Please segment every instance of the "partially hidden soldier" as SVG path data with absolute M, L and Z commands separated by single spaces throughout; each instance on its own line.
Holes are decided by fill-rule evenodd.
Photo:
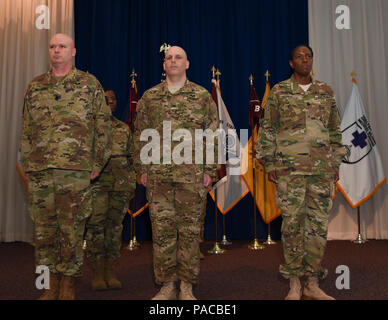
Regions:
M 22 149 L 22 161 L 29 183 L 29 210 L 34 222 L 35 264 L 48 266 L 50 273 L 50 287 L 39 299 L 75 299 L 75 278 L 82 277 L 83 255 L 82 245 L 86 219 L 90 216 L 92 209 L 91 181 L 97 178 L 110 156 L 111 150 L 111 112 L 107 105 L 102 87 L 94 76 L 76 69 L 72 64 L 76 51 L 73 40 L 69 36 L 62 34 L 56 34 L 50 39 L 49 52 L 51 67 L 48 72 L 33 79 L 29 85 L 25 94 L 23 116 Z
M 299 45 L 291 52 L 289 63 L 294 72 L 291 78 L 274 86 L 270 93 L 265 108 L 265 114 L 260 127 L 257 145 L 257 157 L 269 174 L 269 179 L 277 184 L 277 203 L 282 212 L 282 240 L 285 263 L 281 265 L 279 269 L 282 276 L 290 281 L 290 290 L 285 300 L 298 300 L 302 298 L 307 299 L 334 300 L 319 288 L 319 280 L 326 277 L 328 271 L 321 266 L 327 240 L 328 217 L 332 204 L 332 197 L 335 184 L 339 176 L 339 167 L 346 152 L 345 148 L 342 144 L 342 137 L 340 129 L 340 119 L 333 91 L 326 83 L 315 80 L 311 77 L 313 58 L 313 51 L 308 45 Z M 303 289 L 300 280 L 303 277 L 308 277 Z
M 200 267 L 200 252 L 199 248 L 203 209 L 206 195 L 218 168 L 217 161 L 217 138 L 214 142 L 214 162 L 195 163 L 195 155 L 196 143 L 194 142 L 196 129 L 203 130 L 209 129 L 216 133 L 219 126 L 216 104 L 207 90 L 187 79 L 186 74 L 189 64 L 186 53 L 182 48 L 173 46 L 166 52 L 163 66 L 166 73 L 166 80 L 145 92 L 138 104 L 134 135 L 135 153 L 134 159 L 135 169 L 140 177 L 142 184 L 146 186 L 152 227 L 153 247 L 153 259 L 155 282 L 163 286 L 153 300 L 177 300 L 176 282 L 180 280 L 179 300 L 195 300 L 191 287 L 198 282 Z M 161 137 L 158 143 L 160 154 L 150 156 L 154 161 L 149 161 L 146 143 L 147 129 L 153 129 L 152 134 Z M 173 159 L 178 145 L 182 146 L 182 139 L 192 148 L 181 163 Z M 207 138 L 203 151 L 209 146 Z M 170 128 L 173 137 L 167 136 Z M 205 144 L 202 139 L 200 145 Z M 172 147 L 169 151 L 168 143 Z
M 132 134 L 128 125 L 117 119 L 113 115 L 117 107 L 117 101 L 114 91 L 110 89 L 104 89 L 108 103 L 112 112 L 112 131 L 113 135 L 112 154 L 107 164 L 101 173 L 99 177 L 93 184 L 93 212 L 86 225 L 86 238 L 87 242 L 86 251 L 87 256 L 92 266 L 92 278 L 91 285 L 93 290 L 122 289 L 122 283 L 117 278 L 115 271 L 120 257 L 120 250 L 122 241 L 123 219 L 128 209 L 129 201 L 134 192 L 136 178 L 132 161 L 133 145 Z

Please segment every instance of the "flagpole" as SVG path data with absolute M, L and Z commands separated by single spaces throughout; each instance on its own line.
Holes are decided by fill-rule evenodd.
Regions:
M 271 235 L 271 223 L 270 221 L 267 225 L 267 240 L 262 244 L 271 245 L 276 244 L 276 242 L 272 240 Z M 266 179 L 266 175 L 264 172 L 264 186 L 263 190 L 264 196 L 264 215 L 267 219 L 266 212 L 266 202 L 267 196 Z
M 260 250 L 265 248 L 264 246 L 260 244 L 257 238 L 257 221 L 256 214 L 257 216 L 256 200 L 255 202 L 256 194 L 256 183 L 255 172 L 254 157 L 255 153 L 254 149 L 254 145 L 252 142 L 252 162 L 253 186 L 253 201 L 254 229 L 254 238 L 253 242 L 247 247 L 251 250 Z
M 137 72 L 136 74 L 135 69 L 132 69 L 132 72 L 130 76 L 131 78 L 130 94 L 129 101 L 129 109 L 128 124 L 131 130 L 133 129 L 134 115 L 135 117 L 136 107 L 134 111 L 133 109 L 135 107 L 133 106 L 132 95 L 133 90 L 135 90 L 137 97 L 137 91 L 136 82 L 135 78 L 137 77 Z M 137 99 L 136 102 L 137 104 Z
M 271 235 L 271 228 L 270 226 L 271 222 L 269 222 L 268 225 L 268 235 L 267 239 L 264 243 L 264 244 L 271 245 L 276 244 L 276 242 L 272 240 Z
M 223 219 L 223 238 L 221 242 L 222 245 L 231 245 L 232 243 L 232 242 L 227 240 L 226 235 L 226 221 L 225 214 L 222 215 Z
M 277 243 L 271 239 L 271 222 L 269 222 L 268 225 L 268 232 L 267 239 L 264 243 L 264 244 L 268 245 L 272 245 Z M 266 174 L 264 174 L 264 192 L 263 190 L 264 196 L 264 215 L 267 219 L 266 212 L 266 205 L 267 194 Z M 264 74 L 266 78 L 266 83 L 270 82 L 269 81 L 269 77 L 270 75 L 268 69 L 265 74 Z M 264 103 L 264 101 L 261 102 Z
M 208 253 L 213 254 L 222 254 L 227 250 L 219 248 L 218 237 L 218 224 L 217 217 L 218 213 L 217 200 L 218 188 L 214 187 L 214 194 L 215 200 L 214 198 L 215 211 L 214 209 L 215 215 L 215 220 L 214 218 L 215 224 L 215 244 L 213 248 L 214 249 L 209 250 Z M 221 75 L 220 71 L 213 66 L 211 70 L 212 72 L 212 79 L 214 80 L 217 75 L 217 81 L 219 85 L 220 79 L 220 75 Z
M 354 243 L 359 244 L 363 244 L 367 241 L 363 239 L 361 234 L 360 217 L 360 206 L 358 206 L 357 208 L 357 212 L 358 230 L 358 234 L 357 239 L 352 242 Z M 357 84 L 356 75 L 357 75 L 355 71 L 353 70 L 351 74 L 352 80 L 353 83 Z
M 253 141 L 253 137 L 251 146 L 252 150 L 251 154 L 253 183 L 253 212 L 254 220 L 253 218 L 254 224 L 254 238 L 253 242 L 247 247 L 251 250 L 260 250 L 265 248 L 264 246 L 260 244 L 257 238 L 257 221 L 256 214 L 257 216 L 256 199 L 256 185 L 255 164 L 255 147 Z M 253 78 L 252 74 L 249 78 L 250 82 L 250 84 L 253 84 Z M 253 131 L 252 133 L 252 137 L 254 136 Z M 254 126 L 252 132 L 254 129 L 255 131 L 255 126 Z
M 137 241 L 136 236 L 136 217 L 134 217 L 133 220 L 133 245 L 138 248 L 140 248 L 141 244 Z
M 361 234 L 360 219 L 360 207 L 357 207 L 357 212 L 358 228 L 358 235 L 357 239 L 352 242 L 354 243 L 359 244 L 363 244 L 367 241 L 365 240 L 364 240 Z
M 218 237 L 218 227 L 217 216 L 218 212 L 217 203 L 217 189 L 219 188 L 216 188 L 214 193 L 215 195 L 215 203 L 214 201 L 215 207 L 215 244 L 213 248 L 214 249 L 209 250 L 208 253 L 213 254 L 222 254 L 227 250 L 219 248 Z
M 131 218 L 130 219 L 130 241 L 128 247 L 127 245 L 127 250 L 133 251 L 134 250 L 138 249 L 138 247 L 134 245 L 133 238 L 133 218 L 132 214 L 131 214 L 128 209 L 128 213 L 129 212 Z

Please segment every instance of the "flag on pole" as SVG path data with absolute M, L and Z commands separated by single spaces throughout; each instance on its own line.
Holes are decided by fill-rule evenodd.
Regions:
M 129 114 L 128 123 L 130 129 L 132 130 L 135 117 L 136 110 L 138 101 L 137 89 L 137 85 L 135 79 L 134 79 L 137 75 L 133 69 L 132 75 L 131 73 L 132 78 L 130 90 L 129 110 Z
M 132 208 L 128 209 L 128 213 L 132 215 L 133 218 L 137 217 L 140 214 L 149 206 L 146 196 L 146 188 L 142 185 L 140 181 L 140 177 L 137 177 L 135 193 L 133 200 Z M 131 76 L 132 77 L 130 91 L 129 111 L 129 115 L 128 124 L 132 131 L 135 119 L 137 104 L 138 103 L 137 86 L 135 78 L 137 75 L 133 69 Z
M 253 84 L 253 78 L 251 75 L 250 80 L 251 80 L 250 87 L 250 92 L 249 113 L 249 124 L 252 129 L 255 128 L 257 129 L 256 124 L 258 124 L 260 119 L 261 111 L 261 106 L 255 88 Z
M 266 104 L 267 99 L 270 93 L 270 85 L 269 81 L 266 81 L 266 86 L 265 91 L 262 102 L 262 107 L 264 108 Z
M 217 91 L 216 80 L 212 81 L 212 89 L 211 94 L 213 99 L 217 106 L 219 112 L 218 101 Z M 226 175 L 226 168 L 225 164 L 221 164 L 220 169 L 218 169 L 217 176 L 219 180 L 225 177 Z
M 240 142 L 233 123 L 221 96 L 221 92 L 218 84 L 214 78 L 212 81 L 212 89 L 214 84 L 216 96 L 216 102 L 218 109 L 220 124 L 220 128 L 226 134 L 222 134 L 219 140 L 219 160 L 221 159 L 221 163 L 225 163 L 225 171 L 226 175 L 221 178 L 214 186 L 210 193 L 211 197 L 215 200 L 214 194 L 217 188 L 217 206 L 221 213 L 225 215 L 227 213 L 249 192 L 247 185 L 240 174 L 241 158 Z
M 263 167 L 253 154 L 256 149 L 257 140 L 260 115 L 262 111 L 253 83 L 251 81 L 250 90 L 250 109 L 249 124 L 256 124 L 252 130 L 252 134 L 247 144 L 244 148 L 243 157 L 248 157 L 248 160 L 243 159 L 242 163 L 247 165 L 247 167 L 242 167 L 243 172 L 245 172 L 242 176 L 248 187 L 251 194 L 254 199 L 264 222 L 268 224 L 281 215 L 281 211 L 276 204 L 276 185 L 270 181 L 269 182 L 268 175 Z M 270 91 L 270 85 L 267 80 L 262 106 L 264 107 Z M 253 179 L 253 163 L 252 159 L 254 159 L 255 171 L 255 194 L 254 196 Z M 258 115 L 250 111 L 252 110 L 259 110 Z
M 369 199 L 386 180 L 384 173 L 380 156 L 371 127 L 366 116 L 362 100 L 354 78 L 351 94 L 347 103 L 341 124 L 342 142 L 348 150 L 348 154 L 340 167 L 339 174 L 340 180 L 336 183 L 339 189 L 353 208 L 356 208 Z

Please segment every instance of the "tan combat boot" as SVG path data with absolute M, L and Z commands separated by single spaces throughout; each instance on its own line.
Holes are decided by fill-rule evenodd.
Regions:
M 205 258 L 204 254 L 200 251 L 200 260 L 204 260 Z
M 51 272 L 50 271 L 49 285 L 49 289 L 45 290 L 45 293 L 39 298 L 36 300 L 57 300 L 59 295 L 59 288 L 61 276 L 60 274 L 55 274 Z
M 107 285 L 110 289 L 120 289 L 122 288 L 122 284 L 117 278 L 115 274 L 115 272 L 116 260 L 112 259 L 113 258 L 109 258 L 105 260 L 105 271 L 104 278 Z
M 197 300 L 194 296 L 192 290 L 192 284 L 188 282 L 184 281 L 181 281 L 180 286 L 179 300 Z
M 309 277 L 305 285 L 303 293 L 303 299 L 306 300 L 334 300 L 336 299 L 328 295 L 322 290 L 319 287 L 318 282 L 318 278 L 316 277 Z
M 288 294 L 285 298 L 285 300 L 300 300 L 302 296 L 302 292 L 301 285 L 300 281 L 298 277 L 292 277 L 294 278 L 290 278 L 290 290 Z
M 166 282 L 160 290 L 151 300 L 175 300 L 177 299 L 175 282 Z
M 93 290 L 104 290 L 108 289 L 107 283 L 105 282 L 104 277 L 104 259 L 102 258 L 92 263 L 92 275 L 91 286 Z
M 75 277 L 69 276 L 64 276 L 63 274 L 61 281 L 60 280 L 59 300 L 75 300 Z

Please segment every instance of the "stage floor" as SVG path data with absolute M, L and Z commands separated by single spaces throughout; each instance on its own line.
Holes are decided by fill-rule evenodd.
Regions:
M 279 275 L 278 268 L 282 260 L 282 250 L 280 242 L 257 251 L 248 250 L 248 241 L 236 240 L 229 246 L 220 246 L 228 250 L 223 255 L 212 255 L 207 252 L 214 247 L 214 242 L 207 241 L 201 244 L 201 250 L 205 255 L 205 259 L 201 261 L 201 270 L 199 283 L 194 288 L 194 295 L 201 300 L 283 300 L 289 289 L 288 282 Z M 329 241 L 327 247 L 325 258 L 323 264 L 329 271 L 328 277 L 321 283 L 321 287 L 329 294 L 340 300 L 388 300 L 388 240 L 371 240 L 361 245 L 346 241 Z M 127 250 L 128 243 L 124 243 L 121 251 L 122 257 L 119 264 L 117 273 L 123 284 L 123 290 L 95 292 L 91 290 L 90 285 L 91 269 L 89 263 L 85 260 L 83 277 L 76 284 L 76 293 L 77 299 L 84 300 L 94 299 L 99 300 L 148 300 L 158 291 L 158 287 L 154 284 L 152 266 L 152 242 L 141 243 L 140 249 L 132 251 Z M 35 288 L 35 281 L 38 276 L 35 272 L 33 256 L 35 248 L 27 243 L 0 243 L 0 300 L 26 300 L 35 299 L 41 295 L 40 291 Z M 337 275 L 336 271 L 339 266 L 347 266 L 349 270 L 349 289 L 337 289 L 336 284 L 337 278 L 343 276 L 343 271 Z M 340 278 L 337 282 L 342 283 Z

